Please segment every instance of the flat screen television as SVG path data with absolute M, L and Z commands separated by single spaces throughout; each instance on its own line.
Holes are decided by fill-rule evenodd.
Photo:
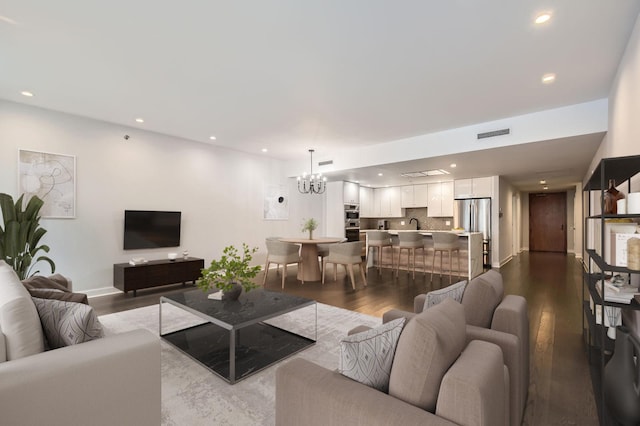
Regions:
M 124 250 L 157 248 L 168 247 L 176 247 L 180 245 L 181 217 L 181 212 L 173 211 L 153 211 L 125 210 L 124 215 Z

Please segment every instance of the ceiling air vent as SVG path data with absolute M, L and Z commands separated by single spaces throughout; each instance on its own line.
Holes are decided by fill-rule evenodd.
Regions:
M 510 134 L 510 129 L 506 128 L 508 129 L 504 129 L 487 132 L 477 134 L 477 139 L 481 139 L 494 137 L 503 135 L 507 135 Z
M 322 161 L 317 164 L 320 166 L 321 166 L 333 164 L 333 160 L 328 160 L 326 161 Z

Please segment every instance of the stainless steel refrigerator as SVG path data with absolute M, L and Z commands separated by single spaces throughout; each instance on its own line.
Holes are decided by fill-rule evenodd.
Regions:
M 483 232 L 483 263 L 485 267 L 490 267 L 491 261 L 491 198 L 475 198 L 473 199 L 463 199 L 455 200 L 454 209 L 454 227 L 461 228 L 468 232 Z

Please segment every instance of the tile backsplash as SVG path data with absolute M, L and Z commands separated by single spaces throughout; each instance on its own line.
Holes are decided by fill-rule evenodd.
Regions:
M 405 218 L 388 218 L 389 224 L 389 228 L 393 230 L 411 229 L 415 229 L 415 221 L 409 224 L 410 218 L 417 218 L 420 224 L 420 229 L 437 230 L 451 230 L 453 227 L 453 217 L 427 217 L 427 208 L 407 208 L 405 211 Z M 377 227 L 378 219 L 367 218 L 361 220 L 360 229 L 376 229 Z M 450 225 L 446 225 L 446 221 L 450 221 Z M 404 221 L 404 226 L 400 223 Z

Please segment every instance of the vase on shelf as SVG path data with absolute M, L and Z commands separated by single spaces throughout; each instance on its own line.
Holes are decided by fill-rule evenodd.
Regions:
M 313 238 L 313 230 L 309 230 L 309 239 L 312 240 Z
M 627 426 L 637 425 L 640 421 L 640 339 L 633 335 L 626 326 L 618 326 L 614 354 L 605 367 L 603 384 L 606 404 L 612 416 L 621 424 Z
M 617 201 L 625 198 L 624 194 L 619 191 L 615 188 L 615 180 L 611 179 L 609 181 L 609 188 L 605 191 L 603 195 L 604 199 L 604 214 L 618 214 L 617 207 Z

